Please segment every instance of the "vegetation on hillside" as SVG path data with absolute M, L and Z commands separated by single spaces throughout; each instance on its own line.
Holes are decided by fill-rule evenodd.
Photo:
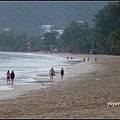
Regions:
M 57 49 L 57 52 L 61 52 L 80 53 L 84 53 L 82 54 L 90 53 L 91 50 L 94 50 L 94 53 L 99 54 L 105 54 L 120 55 L 120 11 L 119 13 L 120 7 L 120 3 L 118 2 L 111 2 L 113 3 L 109 3 L 101 9 L 96 13 L 93 20 L 95 24 L 95 27 L 93 27 L 89 26 L 87 22 L 81 23 L 82 22 L 73 21 L 65 27 L 62 35 L 58 38 L 57 39 L 58 33 L 54 31 L 53 31 L 49 33 L 49 32 L 43 34 L 43 35 L 41 40 L 41 36 L 32 36 L 28 37 L 28 35 L 27 31 L 25 31 L 20 34 L 14 34 L 10 31 L 4 31 L 0 32 L 0 51 L 38 51 L 42 50 L 48 52 L 52 52 Z M 28 39 L 30 43 L 30 49 L 28 49 Z
M 60 1 L 44 1 L 35 1 L 29 2 L 31 1 L 19 1 L 15 2 L 9 1 L 1 1 L 0 4 L 0 29 L 3 30 L 4 28 L 5 27 L 10 28 L 11 31 L 15 33 L 20 33 L 24 31 L 28 31 L 28 35 L 41 35 L 41 25 L 54 25 L 55 29 L 61 29 L 63 30 L 65 26 L 69 24 L 71 21 L 75 20 L 79 20 L 87 22 L 91 26 L 93 26 L 93 22 L 92 20 L 96 12 L 108 3 L 109 2 L 88 2 L 90 1 L 84 2 L 79 2 L 74 1 L 70 2 Z

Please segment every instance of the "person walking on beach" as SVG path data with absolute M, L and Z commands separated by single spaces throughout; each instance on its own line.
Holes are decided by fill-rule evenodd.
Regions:
M 15 74 L 13 70 L 11 73 L 11 77 L 10 75 L 11 79 L 11 83 L 13 84 L 15 76 Z
M 10 83 L 10 77 L 11 75 L 9 69 L 6 74 L 7 80 L 7 84 Z
M 62 67 L 61 72 L 61 79 L 63 79 L 64 73 L 64 69 Z
M 97 57 L 95 57 L 95 61 L 97 61 Z
M 52 67 L 49 72 L 50 76 L 50 80 L 53 80 L 53 76 L 55 76 L 55 72 L 53 68 L 54 67 Z
M 84 63 L 85 62 L 85 58 L 83 58 Z
M 89 62 L 89 58 L 88 56 L 88 60 Z

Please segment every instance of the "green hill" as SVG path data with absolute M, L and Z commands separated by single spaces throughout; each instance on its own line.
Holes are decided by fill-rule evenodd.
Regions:
M 108 2 L 101 1 L 97 2 L 91 1 L 75 1 L 77 2 L 71 1 L 58 1 L 60 2 L 51 1 L 47 2 L 43 1 L 37 1 L 25 2 L 23 1 L 19 2 L 17 1 L 15 2 L 4 1 L 0 2 L 0 30 L 3 30 L 5 26 L 6 27 L 11 29 L 10 30 L 16 33 L 19 33 L 27 30 L 28 34 L 34 35 L 38 35 L 41 34 L 41 25 L 45 25 L 52 24 L 57 29 L 64 29 L 65 26 L 69 24 L 72 20 L 78 20 L 82 21 L 87 22 L 89 26 L 94 26 L 94 22 L 92 20 L 99 9 L 102 9 Z

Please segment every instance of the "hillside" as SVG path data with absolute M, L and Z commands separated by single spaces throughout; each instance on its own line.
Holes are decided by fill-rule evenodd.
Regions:
M 25 31 L 32 35 L 39 35 L 41 32 L 41 25 L 45 25 L 52 24 L 57 29 L 64 29 L 65 26 L 69 24 L 72 20 L 78 20 L 86 22 L 88 22 L 89 27 L 90 26 L 94 26 L 94 24 L 92 20 L 94 18 L 95 12 L 96 14 L 98 10 L 103 8 L 108 2 L 100 2 L 102 1 L 97 2 L 89 1 L 91 2 L 85 1 L 86 2 L 81 1 L 75 2 L 74 1 L 68 2 L 70 1 L 64 2 L 66 1 L 60 2 L 51 1 L 49 2 L 40 1 L 33 2 L 35 1 L 29 2 L 17 2 L 19 1 L 13 2 L 2 2 L 4 1 L 0 2 L 0 30 L 3 30 L 4 28 L 5 27 L 10 28 L 11 31 L 18 33 Z

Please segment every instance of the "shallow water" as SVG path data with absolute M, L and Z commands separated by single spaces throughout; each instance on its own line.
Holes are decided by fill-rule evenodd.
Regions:
M 67 61 L 66 57 L 63 57 L 56 54 L 57 55 L 50 55 L 26 53 L 20 53 L 4 52 L 0 52 L 0 90 L 11 89 L 6 83 L 7 82 L 6 78 L 6 74 L 7 70 L 10 70 L 11 73 L 12 69 L 15 73 L 15 77 L 14 84 L 18 84 L 31 83 L 35 81 L 32 79 L 36 77 L 49 78 L 49 71 L 52 66 L 57 74 L 58 73 L 59 73 L 61 68 L 64 67 L 64 71 L 65 70 L 71 69 L 71 66 L 78 63 L 79 62 L 71 62 Z

